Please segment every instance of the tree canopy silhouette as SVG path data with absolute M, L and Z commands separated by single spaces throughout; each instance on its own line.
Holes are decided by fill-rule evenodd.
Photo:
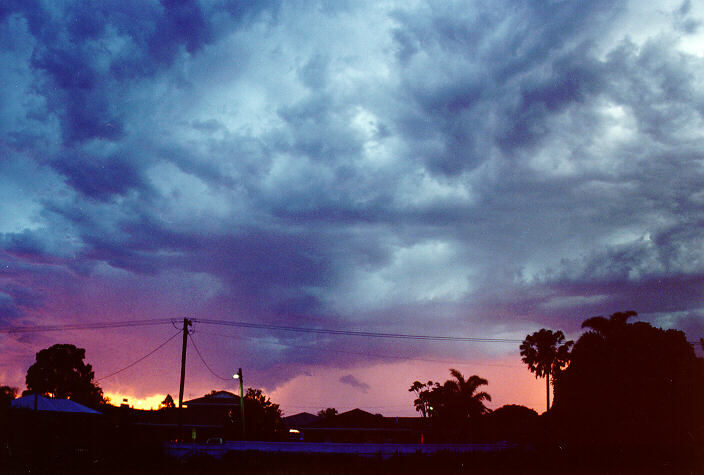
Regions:
M 570 341 L 565 342 L 565 337 L 562 331 L 553 332 L 552 330 L 542 329 L 539 331 L 527 336 L 520 347 L 520 353 L 522 357 L 522 361 L 528 365 L 530 371 L 535 373 L 536 377 L 546 377 L 546 392 L 547 402 L 546 411 L 550 409 L 550 376 L 554 377 L 565 367 L 569 360 L 569 351 L 574 342 Z
M 538 426 L 540 418 L 537 412 L 524 406 L 516 405 L 505 405 L 492 411 L 486 418 L 486 422 L 488 439 L 492 441 L 501 441 L 524 442 L 535 440 L 538 430 Z
M 464 418 L 475 418 L 488 412 L 488 408 L 484 405 L 484 401 L 491 401 L 491 396 L 486 392 L 482 391 L 478 391 L 478 387 L 489 384 L 487 380 L 476 375 L 466 378 L 457 370 L 451 367 L 450 372 L 453 379 L 447 380 L 443 386 L 443 390 L 445 397 L 444 403 L 453 415 Z
M 40 351 L 36 355 L 36 361 L 27 371 L 26 378 L 27 392 L 58 398 L 73 400 L 84 405 L 94 407 L 107 401 L 101 388 L 93 381 L 94 375 L 91 365 L 84 362 L 85 356 L 85 349 L 79 348 L 71 344 L 56 344 Z
M 338 411 L 334 408 L 325 408 L 327 409 L 322 409 L 318 411 L 317 415 L 325 419 L 330 419 L 334 417 L 334 416 L 338 414 Z
M 631 311 L 620 312 L 616 312 L 612 314 L 607 318 L 603 316 L 598 316 L 590 317 L 582 323 L 582 328 L 588 328 L 592 331 L 604 337 L 606 337 L 625 328 L 629 318 L 637 316 L 637 312 L 630 310 Z
M 175 408 L 176 406 L 172 396 L 168 393 L 165 398 L 160 404 L 160 408 Z
M 449 370 L 452 378 L 441 385 L 436 382 L 421 383 L 416 380 L 410 388 L 408 392 L 416 392 L 417 397 L 414 403 L 415 409 L 425 417 L 430 417 L 437 428 L 446 432 L 467 432 L 472 421 L 477 421 L 479 416 L 490 412 L 483 402 L 491 401 L 491 397 L 487 392 L 477 390 L 482 386 L 487 385 L 488 381 L 480 376 L 474 375 L 467 378 L 459 371 L 453 368 Z
M 422 417 L 429 417 L 429 413 L 431 405 L 431 395 L 434 389 L 438 388 L 440 385 L 429 380 L 427 383 L 422 383 L 418 381 L 414 381 L 408 391 L 416 393 L 416 398 L 413 403 L 416 411 L 421 413 Z
M 553 410 L 567 437 L 588 443 L 637 444 L 688 444 L 704 442 L 704 360 L 697 357 L 682 331 L 656 328 L 645 322 L 627 323 L 637 312 L 616 312 L 609 317 L 591 317 L 582 325 L 589 330 L 579 338 L 572 351 L 570 364 L 555 380 L 555 401 Z
M 466 378 L 458 370 L 451 368 L 450 373 L 453 378 L 448 380 L 442 385 L 437 382 L 429 381 L 425 384 L 415 380 L 408 392 L 415 392 L 417 396 L 414 405 L 417 411 L 421 413 L 423 417 L 439 417 L 448 416 L 464 418 L 476 417 L 488 411 L 483 401 L 491 401 L 491 396 L 484 391 L 477 392 L 478 387 L 489 384 L 487 380 L 476 375 Z
M 256 389 L 249 387 L 245 395 L 244 400 L 247 438 L 251 440 L 270 440 L 276 437 L 277 432 L 281 430 L 282 424 L 281 411 L 279 405 L 272 402 L 269 397 L 265 395 L 261 389 Z
M 11 401 L 17 397 L 17 389 L 6 385 L 0 387 L 0 411 L 4 408 L 9 407 L 11 403 Z

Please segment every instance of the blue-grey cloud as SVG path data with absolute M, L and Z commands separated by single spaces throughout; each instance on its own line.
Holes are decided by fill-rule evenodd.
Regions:
M 153 302 L 154 314 L 179 311 L 176 302 L 196 315 L 267 322 L 412 333 L 470 333 L 520 336 L 542 325 L 577 332 L 583 318 L 633 307 L 649 320 L 698 332 L 704 265 L 702 254 L 704 125 L 703 61 L 692 50 L 701 39 L 701 8 L 692 2 L 676 2 L 657 11 L 640 2 L 556 2 L 550 8 L 530 2 L 411 5 L 390 2 L 310 3 L 165 1 L 67 3 L 7 2 L 0 9 L 0 214 L 0 289 L 5 319 L 68 318 L 75 307 L 85 316 L 94 302 L 109 301 L 116 313 L 135 315 L 150 311 L 124 302 Z M 237 347 L 266 382 L 274 385 L 317 364 L 346 367 L 390 350 L 379 342 L 346 342 L 303 335 L 255 335 Z M 409 349 L 399 344 L 397 354 L 438 355 L 444 351 L 429 344 Z

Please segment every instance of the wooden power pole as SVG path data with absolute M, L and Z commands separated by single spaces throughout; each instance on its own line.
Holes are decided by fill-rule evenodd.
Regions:
M 182 439 L 183 425 L 183 415 L 182 408 L 184 388 L 185 378 L 185 372 L 186 356 L 188 332 L 188 327 L 193 325 L 190 319 L 184 318 L 183 325 L 182 355 L 181 362 L 180 383 L 178 409 L 178 437 Z

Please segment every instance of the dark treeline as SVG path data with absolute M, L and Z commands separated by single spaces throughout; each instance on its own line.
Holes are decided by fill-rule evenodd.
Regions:
M 546 379 L 547 411 L 541 415 L 521 406 L 505 406 L 492 412 L 483 407 L 482 401 L 491 399 L 487 393 L 476 389 L 488 382 L 476 375 L 466 379 L 455 370 L 451 370 L 452 379 L 444 383 L 415 381 L 408 391 L 416 392 L 415 407 L 422 416 L 431 419 L 434 437 L 440 441 L 484 442 L 504 440 L 530 444 L 543 450 L 556 446 L 564 454 L 610 454 L 601 458 L 609 461 L 630 459 L 659 460 L 664 464 L 697 460 L 703 468 L 702 451 L 704 444 L 704 359 L 698 357 L 682 331 L 659 329 L 645 322 L 630 322 L 637 312 L 627 311 L 587 319 L 582 326 L 585 331 L 576 342 L 566 341 L 563 332 L 544 329 L 527 336 L 520 348 L 523 361 L 535 375 Z M 550 386 L 554 388 L 555 402 L 550 406 Z
M 583 323 L 586 332 L 578 339 L 570 353 L 569 367 L 555 374 L 555 402 L 550 412 L 554 428 L 553 440 L 563 440 L 583 444 L 602 444 L 626 446 L 681 447 L 704 447 L 704 359 L 698 358 L 683 332 L 676 330 L 662 330 L 644 322 L 627 322 L 637 314 L 631 311 L 614 313 L 609 318 L 593 317 Z

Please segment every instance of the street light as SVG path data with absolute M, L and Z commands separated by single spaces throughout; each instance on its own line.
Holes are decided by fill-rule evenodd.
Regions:
M 242 370 L 243 369 L 239 368 L 237 373 L 233 374 L 233 379 L 239 380 L 240 390 L 240 404 L 241 414 L 242 436 L 242 440 L 246 439 L 245 438 L 245 414 L 244 409 L 243 386 L 243 381 Z

